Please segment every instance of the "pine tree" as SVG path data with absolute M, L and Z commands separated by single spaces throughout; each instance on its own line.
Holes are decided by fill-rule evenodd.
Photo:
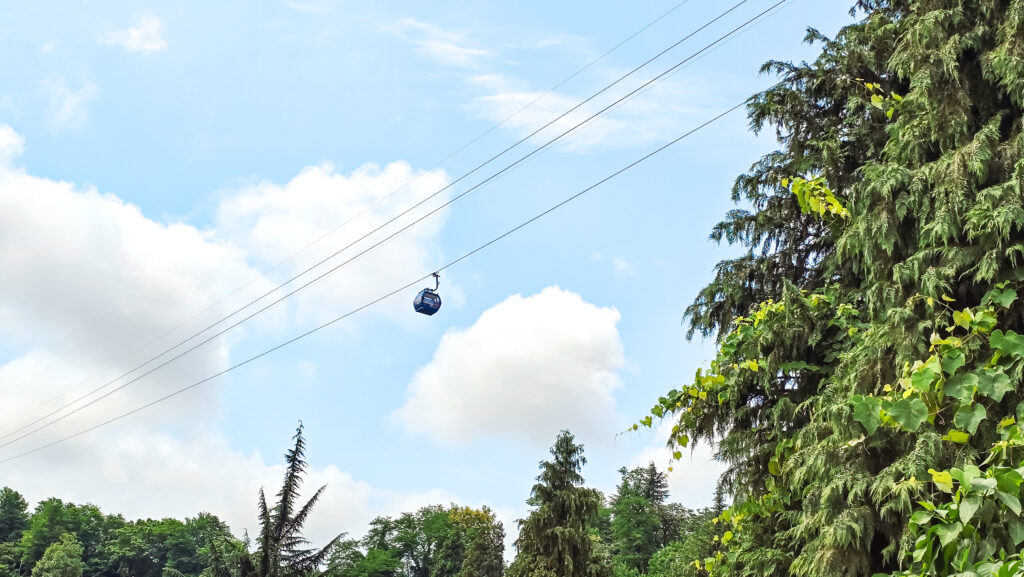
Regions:
M 519 521 L 520 534 L 516 541 L 518 554 L 508 570 L 509 577 L 604 577 L 609 575 L 609 567 L 594 562 L 592 557 L 594 546 L 589 529 L 589 523 L 595 516 L 601 503 L 600 493 L 593 489 L 583 487 L 582 467 L 586 464 L 582 445 L 577 445 L 572 434 L 562 430 L 550 452 L 553 460 L 540 462 L 541 472 L 527 502 L 534 508 L 528 517 Z

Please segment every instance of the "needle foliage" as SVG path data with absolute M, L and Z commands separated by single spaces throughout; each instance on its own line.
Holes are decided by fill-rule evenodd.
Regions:
M 684 313 L 690 333 L 717 337 L 719 353 L 691 382 L 662 396 L 651 415 L 675 421 L 670 445 L 680 449 L 694 442 L 712 442 L 728 469 L 722 480 L 735 499 L 717 523 L 721 551 L 694 564 L 703 572 L 734 575 L 858 576 L 898 573 L 928 575 L 1019 575 L 1024 569 L 1013 563 L 1024 537 L 1019 504 L 1023 454 L 1018 445 L 1024 346 L 1024 308 L 1017 297 L 1024 255 L 1024 0 L 862 0 L 852 9 L 857 21 L 830 39 L 811 29 L 806 38 L 822 50 L 810 63 L 767 62 L 763 71 L 781 76 L 781 84 L 750 99 L 749 114 L 753 131 L 774 130 L 781 145 L 736 180 L 732 196 L 741 205 L 712 230 L 712 239 L 745 246 L 746 254 L 718 264 L 714 278 Z

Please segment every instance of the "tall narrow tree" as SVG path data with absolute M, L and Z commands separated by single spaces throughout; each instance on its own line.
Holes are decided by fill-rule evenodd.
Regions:
M 336 536 L 322 548 L 318 549 L 309 547 L 310 542 L 302 535 L 302 528 L 327 486 L 321 486 L 303 506 L 298 506 L 303 477 L 309 467 L 305 459 L 305 442 L 301 422 L 293 438 L 295 445 L 285 454 L 286 468 L 281 489 L 277 493 L 277 503 L 272 506 L 268 504 L 263 489 L 259 490 L 258 509 L 260 529 L 255 552 L 249 552 L 247 547 L 233 547 L 224 541 L 212 551 L 215 558 L 211 564 L 215 577 L 310 577 L 323 574 L 321 567 L 326 561 L 328 556 L 343 535 Z
M 595 517 L 602 500 L 599 491 L 583 487 L 582 467 L 586 463 L 582 445 L 575 444 L 573 434 L 562 430 L 550 452 L 553 458 L 540 464 L 541 471 L 527 503 L 535 508 L 528 517 L 519 521 L 520 534 L 515 543 L 519 553 L 508 570 L 509 577 L 601 577 L 610 574 L 610 568 L 593 559 L 594 544 L 590 535 L 589 524 Z

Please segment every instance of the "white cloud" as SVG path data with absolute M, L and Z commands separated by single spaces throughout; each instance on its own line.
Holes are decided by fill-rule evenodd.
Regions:
M 293 255 L 309 243 L 356 216 L 360 216 L 286 266 L 281 277 L 287 278 L 366 235 L 420 200 L 443 188 L 450 181 L 444 171 L 415 171 L 406 162 L 396 162 L 383 167 L 367 164 L 346 175 L 338 172 L 329 164 L 307 168 L 286 184 L 262 182 L 229 192 L 218 205 L 217 230 L 255 259 L 267 265 L 275 264 Z M 407 283 L 410 279 L 435 270 L 440 263 L 439 233 L 445 222 L 443 211 L 412 228 L 297 295 L 295 301 L 299 320 L 303 322 L 321 322 L 337 316 Z M 358 243 L 312 274 L 287 287 L 293 289 L 332 267 L 345 261 L 426 212 L 444 203 L 450 196 L 446 191 L 381 231 Z M 383 304 L 378 310 L 389 311 L 392 318 L 409 322 L 412 293 L 408 300 L 395 299 Z
M 464 68 L 475 68 L 481 65 L 484 60 L 491 56 L 491 52 L 485 49 L 473 46 L 473 42 L 467 35 L 444 30 L 435 25 L 419 21 L 412 18 L 404 18 L 387 27 L 386 30 L 394 33 L 404 40 L 416 46 L 418 51 L 427 57 L 443 65 Z
M 24 138 L 17 133 L 10 126 L 0 124 L 0 167 L 9 165 L 12 161 L 23 153 L 24 149 Z
M 163 22 L 157 18 L 141 19 L 136 26 L 123 30 L 109 31 L 100 35 L 98 41 L 104 44 L 121 46 L 130 52 L 150 53 L 167 50 L 167 44 L 163 34 Z
M 232 302 L 214 304 L 218 298 L 256 275 L 241 251 L 183 223 L 164 225 L 146 218 L 137 207 L 92 189 L 29 175 L 22 170 L 0 165 L 0 270 L 4 270 L 4 282 L 0 284 L 0 341 L 19 353 L 0 366 L 0 390 L 9 391 L 0 407 L 0 420 L 5 431 L 41 403 L 85 381 L 75 396 L 98 386 L 156 352 L 156 345 L 122 360 L 126 352 L 134 351 L 197 312 L 213 306 L 200 322 L 225 313 Z M 114 396 L 100 405 L 86 410 L 32 440 L 35 444 L 94 422 L 98 414 L 133 407 L 186 382 L 192 382 L 226 367 L 230 343 L 220 338 L 184 359 Z M 23 141 L 7 127 L 1 127 L 5 149 L 17 153 Z M 171 402 L 161 414 L 172 420 L 181 404 Z M 163 347 L 187 334 L 183 329 L 158 343 Z M 30 446 L 24 442 L 0 451 L 7 454 Z M 197 405 L 204 410 L 216 410 L 213 398 Z M 114 370 L 108 366 L 122 358 Z
M 565 131 L 576 128 L 574 132 L 561 140 L 557 146 L 564 150 L 576 152 L 586 152 L 601 148 L 631 146 L 664 140 L 678 135 L 695 119 L 707 114 L 707 108 L 688 106 L 692 99 L 680 85 L 664 80 L 644 90 L 603 112 L 601 112 L 640 85 L 637 81 L 621 84 L 587 103 L 580 105 L 584 99 L 556 92 L 549 94 L 519 89 L 512 80 L 497 74 L 482 74 L 469 79 L 471 84 L 486 90 L 488 94 L 476 98 L 472 106 L 478 116 L 503 125 L 523 138 L 562 115 L 566 115 L 532 137 L 534 143 L 543 144 Z M 587 119 L 600 112 L 600 116 L 588 121 Z
M 98 94 L 98 90 L 91 82 L 85 82 L 77 89 L 70 88 L 64 78 L 58 77 L 43 83 L 43 88 L 48 100 L 46 123 L 50 129 L 56 132 L 67 130 L 76 130 L 84 127 L 88 120 L 88 103 Z
M 230 525 L 236 535 L 256 533 L 257 492 L 262 486 L 271 500 L 280 486 L 283 470 L 279 456 L 273 454 L 269 461 L 257 453 L 245 454 L 232 449 L 222 437 L 212 432 L 195 433 L 182 438 L 137 427 L 129 427 L 116 434 L 105 433 L 80 441 L 75 445 L 56 448 L 48 455 L 33 456 L 3 466 L 4 483 L 16 488 L 32 501 L 54 496 L 80 503 L 92 503 L 111 513 L 119 513 L 131 518 L 187 517 L 204 511 L 214 513 Z M 305 528 L 305 535 L 315 543 L 322 544 L 339 533 L 347 532 L 356 537 L 363 534 L 369 521 L 379 515 L 393 515 L 430 504 L 446 504 L 457 499 L 446 491 L 403 492 L 379 489 L 331 465 L 321 467 L 312 462 L 303 489 L 307 497 L 320 486 L 327 485 L 327 489 Z M 307 431 L 308 440 L 315 448 L 317 436 Z
M 613 390 L 620 385 L 617 371 L 624 366 L 623 348 L 616 326 L 621 316 L 615 309 L 599 307 L 584 301 L 580 295 L 551 286 L 535 296 L 514 295 L 483 313 L 474 325 L 464 330 L 453 329 L 444 335 L 430 363 L 420 369 L 409 386 L 405 404 L 393 413 L 391 418 L 413 432 L 427 434 L 447 443 L 460 443 L 484 437 L 508 437 L 527 440 L 538 446 L 546 446 L 560 428 L 570 428 L 581 437 L 606 435 L 615 414 Z
M 109 367 L 111 362 L 211 304 L 212 310 L 159 344 L 165 346 L 233 309 L 247 292 L 219 304 L 218 299 L 257 275 L 242 247 L 256 247 L 294 233 L 305 239 L 340 211 L 364 206 L 413 173 L 406 165 L 393 165 L 381 171 L 369 167 L 345 177 L 316 167 L 282 188 L 264 183 L 224 199 L 224 209 L 246 207 L 233 215 L 261 224 L 259 231 L 232 244 L 223 235 L 240 231 L 203 231 L 183 223 L 161 224 L 147 218 L 137 207 L 94 189 L 34 176 L 10 164 L 24 147 L 24 140 L 8 126 L 0 127 L 0 251 L 0 343 L 8 356 L 0 358 L 0 435 L 42 413 L 36 407 L 57 398 L 44 408 L 51 409 L 70 398 L 60 396 L 77 383 L 76 395 L 95 387 L 159 349 L 151 348 Z M 229 522 L 237 534 L 255 525 L 256 491 L 262 484 L 272 495 L 278 488 L 282 472 L 277 455 L 247 454 L 233 449 L 218 431 L 219 397 L 216 380 L 139 414 L 0 466 L 0 478 L 33 500 L 54 496 L 94 504 L 129 517 L 187 516 L 207 509 Z M 362 532 L 371 517 L 455 499 L 443 490 L 404 492 L 373 487 L 334 466 L 312 465 L 307 488 L 328 484 L 328 490 L 309 526 L 308 535 L 320 543 L 341 531 Z M 222 338 L 67 420 L 0 450 L 0 461 L 71 434 L 228 367 L 235 337 Z M 263 333 L 283 322 L 279 312 L 247 330 Z M 317 367 L 308 361 L 288 364 L 289 369 L 312 378 Z M 446 180 L 443 173 L 429 173 L 420 185 L 429 187 Z M 272 285 L 260 280 L 249 291 L 262 294 Z M 296 221 L 302 217 L 316 221 L 304 231 Z M 275 205 L 286 200 L 276 194 L 291 195 L 291 209 Z M 258 261 L 279 254 L 264 247 Z M 432 238 L 420 234 L 417 241 L 429 244 Z M 409 199 L 396 198 L 389 202 L 401 204 Z

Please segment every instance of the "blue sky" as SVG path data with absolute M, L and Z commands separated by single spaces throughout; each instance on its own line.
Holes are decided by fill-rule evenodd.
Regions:
M 442 160 L 677 3 L 402 2 L 361 4 L 327 0 L 270 2 L 173 2 L 15 3 L 0 13 L 0 264 L 6 273 L 0 295 L 0 421 L 13 427 L 41 403 L 78 385 L 87 392 L 198 330 L 450 182 L 725 10 L 731 3 L 687 2 L 648 30 L 439 166 Z M 344 529 L 360 535 L 370 517 L 448 500 L 496 508 L 507 524 L 520 515 L 537 467 L 558 428 L 571 426 L 588 446 L 587 481 L 611 492 L 620 466 L 667 461 L 659 434 L 617 436 L 666 390 L 688 378 L 714 351 L 708 343 L 686 341 L 680 315 L 719 261 L 733 253 L 706 240 L 710 228 L 729 209 L 731 180 L 774 145 L 771 133 L 755 138 L 737 112 L 442 275 L 443 311 L 429 319 L 411 312 L 412 290 L 193 391 L 74 440 L 0 466 L 0 479 L 36 499 L 53 494 L 135 516 L 184 515 L 208 508 L 240 529 L 252 521 L 255 486 L 276 482 L 279 457 L 300 418 L 307 428 L 314 482 L 330 482 L 329 499 L 312 529 L 318 537 Z M 0 460 L 71 434 L 220 370 L 420 277 L 771 84 L 757 69 L 766 59 L 809 60 L 817 50 L 801 43 L 806 26 L 831 34 L 850 21 L 847 3 L 797 0 L 556 145 L 387 244 L 202 349 L 55 425 L 0 449 Z M 774 3 L 752 0 L 612 90 L 598 102 L 611 102 Z M 674 499 L 693 507 L 707 504 L 717 469 L 704 448 L 673 474 Z M 422 207 L 431 209 L 559 133 L 550 129 Z M 365 209 L 368 213 L 254 282 L 258 274 Z M 120 358 L 209 306 L 203 315 L 125 361 Z M 414 177 L 412 185 L 374 204 Z

